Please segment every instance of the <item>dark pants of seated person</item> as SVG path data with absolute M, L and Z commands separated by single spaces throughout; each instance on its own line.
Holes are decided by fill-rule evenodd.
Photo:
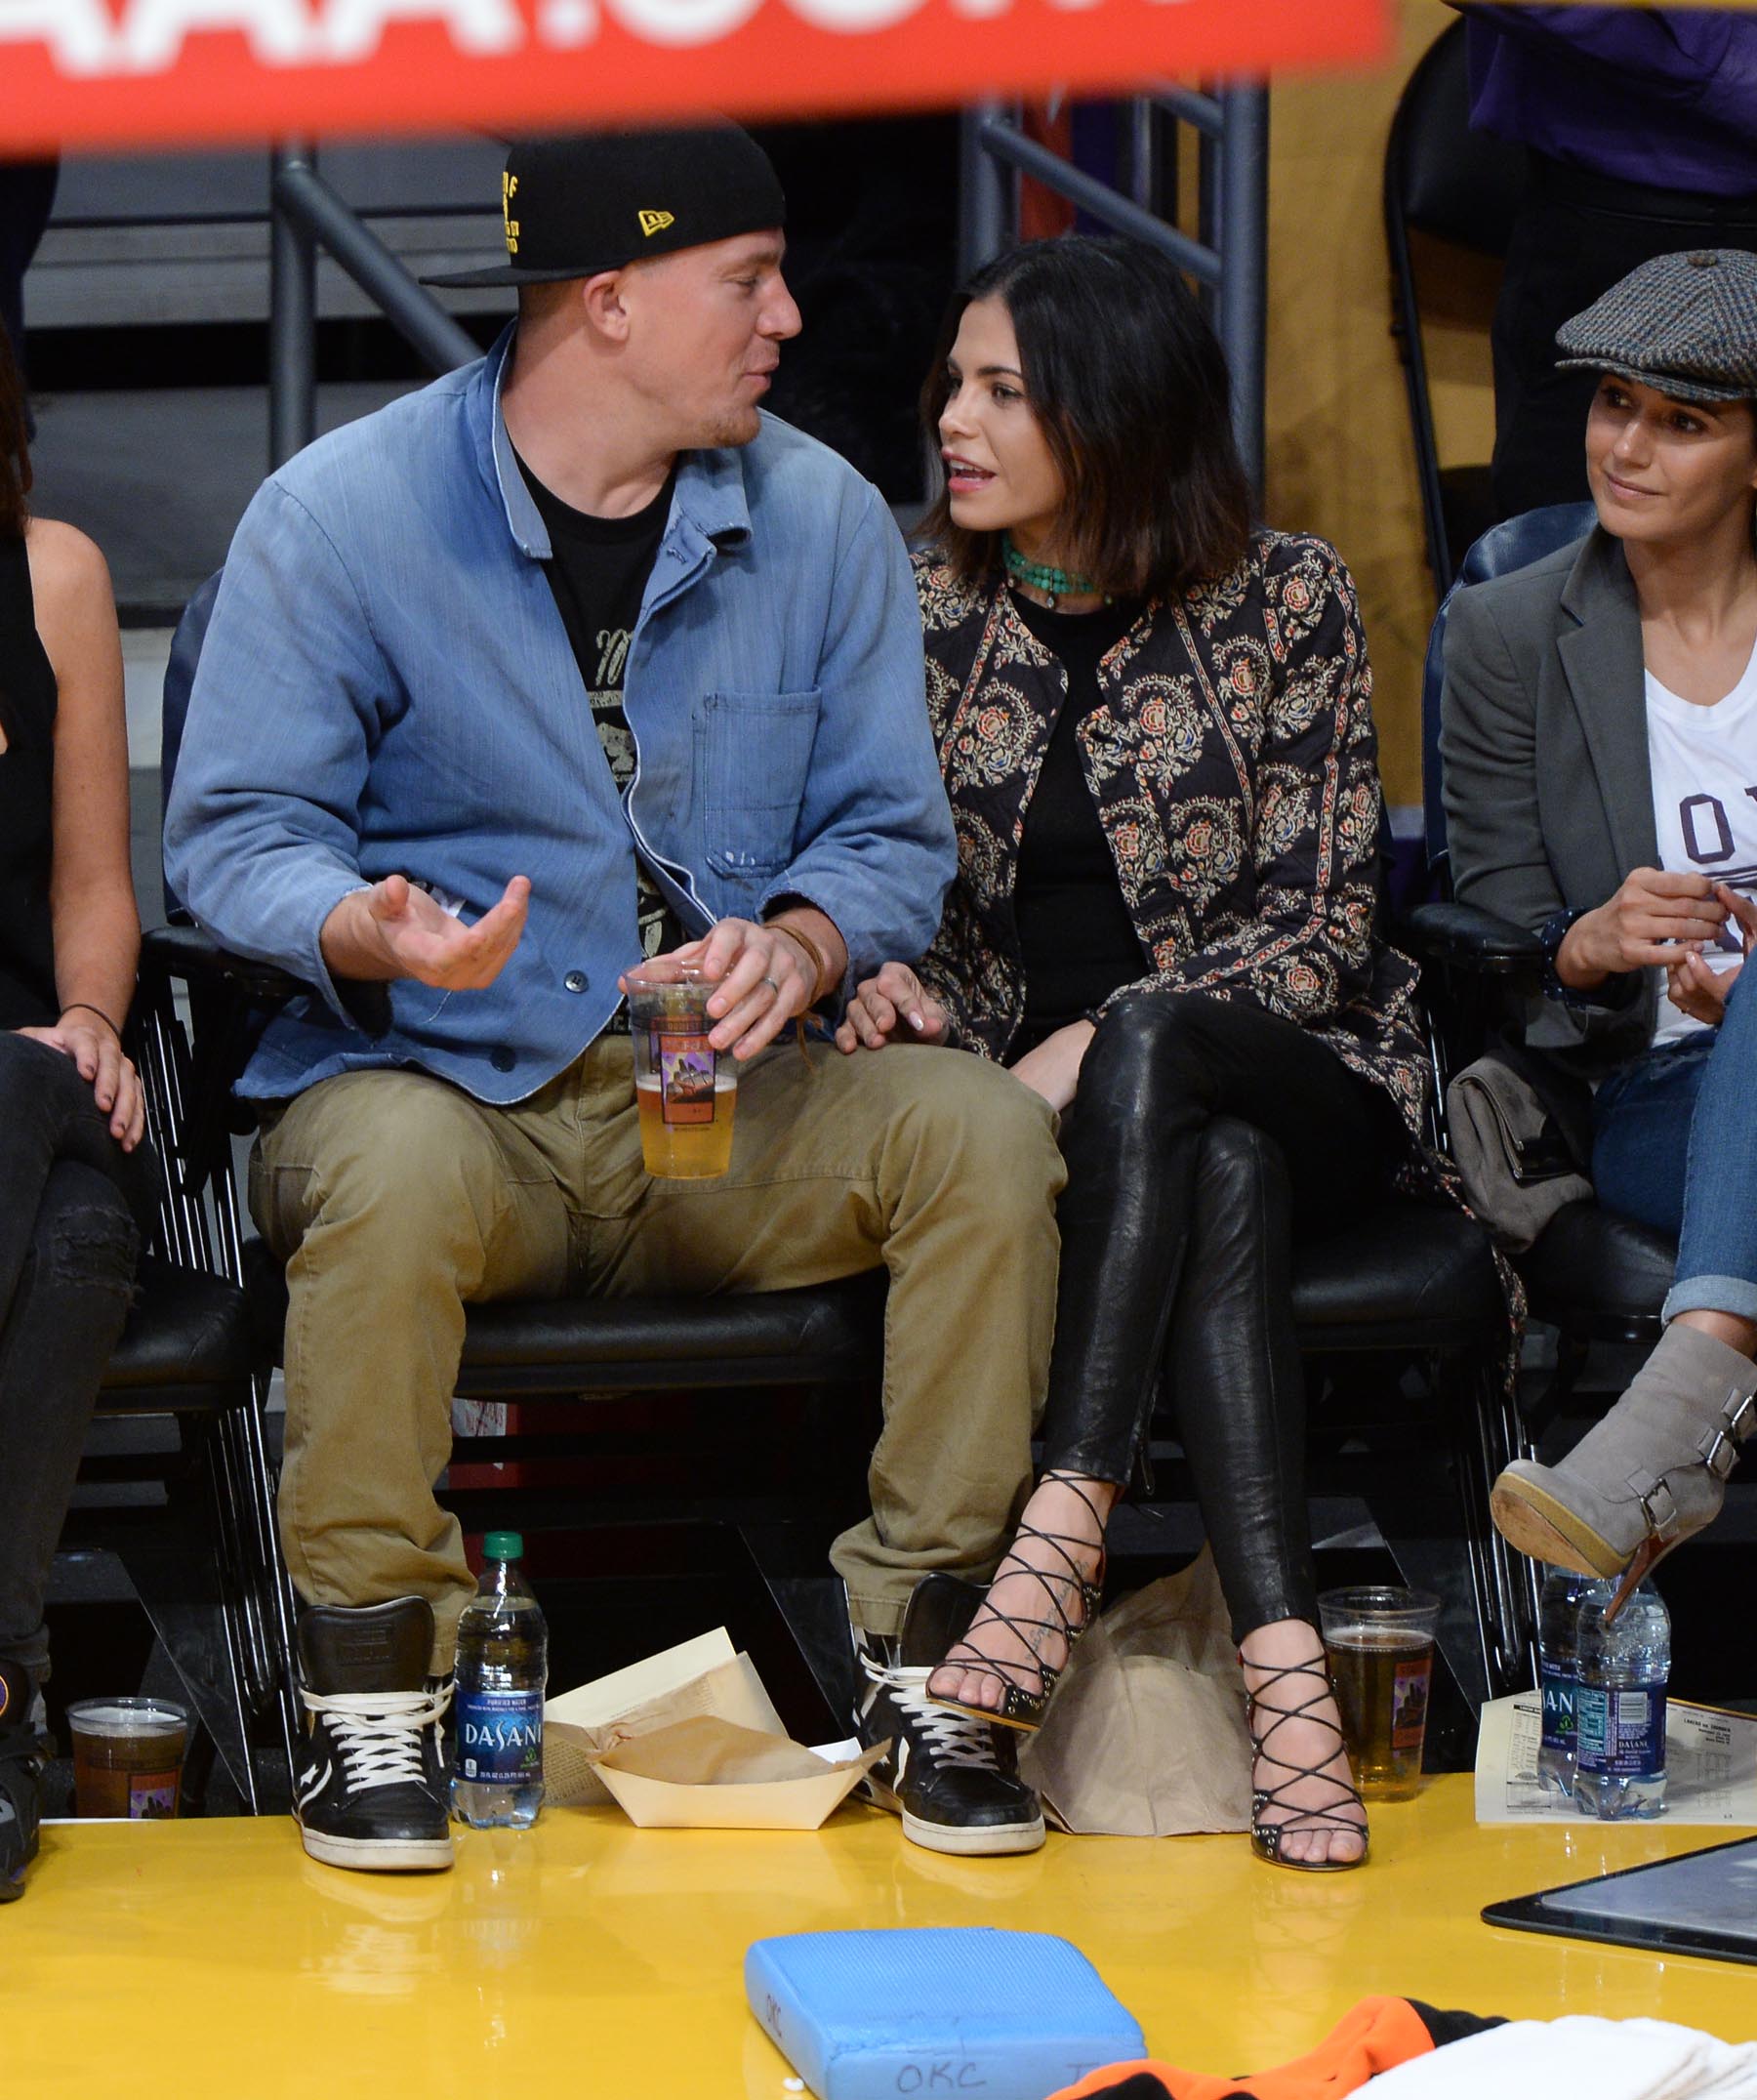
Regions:
M 101 1376 L 124 1324 L 140 1246 L 150 1216 L 149 1175 L 143 1152 L 124 1154 L 72 1059 L 48 1046 L 12 1032 L 0 1032 L 0 1658 L 20 1664 L 40 1682 L 48 1663 L 42 1602 Z
M 1347 1224 L 1382 1194 L 1406 1141 L 1393 1105 L 1311 1034 L 1251 1003 L 1188 994 L 1141 994 L 1111 1010 L 1087 1050 L 1062 1142 L 1070 1178 L 1056 1210 L 1063 1245 L 1049 1396 L 1042 1427 L 1044 1464 L 1119 1483 L 1127 1480 L 1150 1413 L 1162 1363 L 1237 1639 L 1281 1618 L 1316 1619 L 1316 1596 L 1304 1489 L 1305 1388 L 1291 1303 L 1291 1252 L 1300 1237 Z

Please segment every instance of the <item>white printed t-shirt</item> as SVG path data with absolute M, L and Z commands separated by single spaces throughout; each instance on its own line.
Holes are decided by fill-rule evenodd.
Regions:
M 1757 654 L 1756 650 L 1735 687 L 1714 706 L 1695 705 L 1669 690 L 1648 672 L 1645 679 L 1649 750 L 1660 868 L 1670 871 L 1696 872 L 1738 889 L 1757 890 Z M 1662 979 L 1655 1046 L 1674 1042 L 1705 1025 L 1684 1013 L 1665 996 Z M 1704 950 L 1704 959 L 1718 972 L 1736 968 L 1743 951 L 1737 927 L 1730 922 L 1718 945 Z

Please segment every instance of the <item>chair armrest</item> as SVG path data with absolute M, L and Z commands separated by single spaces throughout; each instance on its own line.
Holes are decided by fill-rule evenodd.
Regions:
M 1542 968 L 1543 951 L 1536 933 L 1478 907 L 1452 901 L 1422 904 L 1409 914 L 1399 930 L 1399 940 L 1423 960 L 1449 964 L 1486 975 L 1534 974 Z
M 252 1002 L 276 1003 L 309 990 L 302 981 L 273 965 L 255 962 L 225 950 L 201 928 L 190 926 L 167 926 L 147 931 L 143 938 L 143 965 L 194 986 L 230 988 Z
M 213 1176 L 230 1177 L 230 1137 L 247 1132 L 254 1123 L 246 1105 L 234 1101 L 232 1090 L 268 1017 L 292 997 L 308 990 L 300 980 L 275 966 L 254 962 L 224 949 L 199 927 L 184 925 L 156 927 L 143 935 L 139 995 L 132 1023 L 143 1039 L 136 1059 L 143 1071 L 163 1066 L 183 1074 L 176 1096 L 162 1104 L 162 1121 L 154 1133 L 175 1195 L 197 1198 Z M 172 991 L 177 982 L 187 987 L 189 1025 L 187 1037 Z
M 314 995 L 312 986 L 274 965 L 253 961 L 219 946 L 212 937 L 193 926 L 170 925 L 145 934 L 143 941 L 143 975 L 179 979 L 188 984 L 192 995 L 200 991 L 226 993 L 234 1006 L 257 1009 L 259 1028 L 266 1009 L 277 1009 L 294 996 Z M 392 1024 L 388 984 L 381 980 L 336 979 L 343 1004 L 367 1036 L 382 1037 Z

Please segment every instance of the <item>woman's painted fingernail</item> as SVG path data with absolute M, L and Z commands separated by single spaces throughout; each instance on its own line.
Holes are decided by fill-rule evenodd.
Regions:
M 923 1031 L 925 1024 L 921 1013 L 912 1011 L 908 1017 L 913 1028 L 918 1032 Z

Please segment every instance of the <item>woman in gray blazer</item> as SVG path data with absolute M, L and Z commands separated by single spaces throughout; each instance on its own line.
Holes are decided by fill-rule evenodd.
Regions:
M 1460 594 L 1448 624 L 1442 739 L 1449 831 L 1457 895 L 1540 932 L 1547 992 L 1525 1039 L 1593 1087 L 1591 1178 L 1606 1205 L 1681 1238 L 1664 1337 L 1628 1392 L 1559 1466 L 1514 1462 L 1493 1490 L 1494 1522 L 1521 1551 L 1587 1574 L 1638 1576 L 1718 1511 L 1737 1444 L 1757 1423 L 1757 985 L 1741 968 L 1757 920 L 1757 256 L 1727 251 L 1664 256 L 1641 267 L 1558 333 L 1566 363 L 1602 372 L 1586 429 L 1587 471 L 1599 522 L 1583 540 L 1530 567 Z

